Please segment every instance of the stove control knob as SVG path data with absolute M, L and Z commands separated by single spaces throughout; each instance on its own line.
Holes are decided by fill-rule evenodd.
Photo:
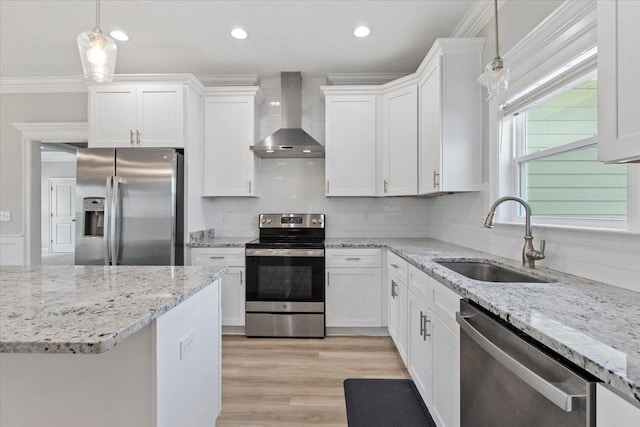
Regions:
M 313 218 L 311 222 L 313 223 L 311 224 L 316 224 L 318 223 L 318 219 L 314 218 Z
M 323 223 L 323 219 L 321 218 L 319 218 L 318 221 L 319 224 L 322 224 Z
M 261 220 L 261 224 L 262 222 L 264 224 L 266 221 L 265 217 L 264 219 L 263 217 Z
M 271 219 L 267 219 L 266 223 L 267 221 L 267 224 L 271 224 L 272 220 Z

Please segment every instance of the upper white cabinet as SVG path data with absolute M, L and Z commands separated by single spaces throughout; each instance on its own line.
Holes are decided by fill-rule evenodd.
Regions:
M 418 165 L 416 158 L 418 150 L 418 99 L 417 88 L 414 76 L 410 76 L 385 85 L 383 100 L 383 196 L 395 196 L 416 195 L 418 191 L 417 187 Z
M 423 195 L 451 192 L 480 191 L 481 178 L 481 140 L 482 136 L 481 113 L 482 94 L 481 87 L 476 80 L 481 73 L 482 67 L 481 56 L 484 43 L 484 39 L 437 39 L 418 71 L 419 157 L 418 194 Z
M 185 144 L 185 102 L 185 87 L 181 84 L 120 84 L 116 85 L 93 86 L 89 88 L 89 147 L 169 147 L 182 148 Z
M 640 108 L 638 108 L 638 96 L 640 92 L 640 80 L 637 73 L 640 68 L 640 32 L 637 27 L 640 20 L 640 1 L 609 0 L 597 2 L 598 44 L 598 157 L 601 162 L 640 162 Z
M 249 147 L 254 144 L 256 137 L 256 97 L 259 87 L 236 88 L 208 89 L 204 103 L 204 115 L 203 196 L 257 196 L 255 177 L 260 163 Z
M 325 166 L 326 176 L 326 196 L 376 196 L 376 149 L 377 127 L 377 110 L 378 96 L 357 89 L 346 92 L 342 88 L 333 86 L 322 87 L 325 95 L 326 123 L 326 140 L 325 144 L 326 154 Z

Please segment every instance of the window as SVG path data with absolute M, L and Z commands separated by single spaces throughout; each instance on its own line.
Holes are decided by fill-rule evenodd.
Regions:
M 503 143 L 509 147 L 501 153 L 501 157 L 508 156 L 511 179 L 503 193 L 517 194 L 529 202 L 535 222 L 571 225 L 586 225 L 618 228 L 623 227 L 627 216 L 627 166 L 618 164 L 604 164 L 597 161 L 597 77 L 595 69 L 595 48 L 560 70 L 525 89 L 500 106 L 503 112 Z M 520 218 L 525 213 L 521 207 L 515 205 L 513 215 Z

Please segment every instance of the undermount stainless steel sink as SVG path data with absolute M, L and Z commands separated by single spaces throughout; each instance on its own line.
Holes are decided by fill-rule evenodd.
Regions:
M 480 281 L 493 282 L 548 283 L 553 281 L 547 280 L 542 278 L 534 277 L 490 263 L 477 261 L 443 261 L 437 263 L 447 268 L 468 278 Z

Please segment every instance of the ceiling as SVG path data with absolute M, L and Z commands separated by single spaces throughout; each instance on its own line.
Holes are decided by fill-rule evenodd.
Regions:
M 415 70 L 435 39 L 449 36 L 472 4 L 472 0 L 352 1 L 313 1 L 232 1 L 102 0 L 101 27 L 105 33 L 117 28 L 124 30 L 132 40 L 118 43 L 116 74 L 161 73 L 192 73 L 198 75 L 256 74 L 263 77 L 276 75 L 280 71 L 301 71 L 307 75 L 323 76 L 327 73 L 409 73 Z M 91 0 L 56 1 L 0 0 L 0 73 L 1 77 L 74 76 L 82 73 L 76 45 L 76 37 L 80 32 L 93 29 L 95 22 L 95 2 Z M 249 31 L 249 38 L 243 41 L 232 39 L 229 31 L 237 25 Z M 363 24 L 371 27 L 371 36 L 358 40 L 352 34 L 353 28 Z

